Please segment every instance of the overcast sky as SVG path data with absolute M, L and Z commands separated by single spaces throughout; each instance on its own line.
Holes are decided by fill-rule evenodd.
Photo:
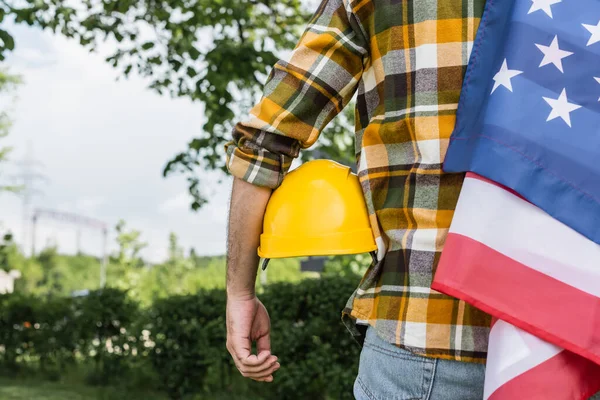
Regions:
M 24 157 L 30 142 L 35 160 L 43 164 L 35 169 L 50 180 L 35 184 L 44 194 L 34 197 L 33 206 L 77 213 L 104 221 L 112 228 L 120 218 L 126 219 L 129 227 L 141 230 L 149 246 L 143 253 L 148 260 L 156 262 L 165 258 L 169 232 L 176 232 L 186 250 L 193 245 L 200 254 L 222 254 L 225 250 L 225 227 L 230 178 L 218 185 L 219 174 L 203 175 L 204 189 L 212 201 L 201 212 L 189 212 L 189 200 L 185 180 L 178 178 L 163 179 L 161 175 L 165 162 L 177 152 L 183 150 L 190 139 L 199 134 L 203 116 L 200 104 L 159 95 L 147 89 L 144 82 L 138 78 L 116 81 L 118 72 L 106 63 L 100 55 L 90 54 L 73 42 L 40 30 L 23 26 L 9 28 L 16 38 L 17 50 L 6 60 L 11 72 L 21 74 L 25 82 L 18 90 L 18 98 L 12 113 L 15 122 L 8 139 L 0 140 L 0 145 L 10 144 L 15 148 L 11 159 L 16 160 Z M 76 248 L 76 226 L 41 218 L 36 238 L 38 249 L 50 241 L 56 242 L 61 252 L 72 253 Z M 3 193 L 0 197 L 0 220 L 5 228 L 10 228 L 20 242 L 22 235 L 21 200 L 16 196 Z M 101 237 L 92 230 L 83 229 L 81 247 L 86 253 L 101 254 Z M 14 165 L 1 172 L 18 173 L 19 169 Z M 114 234 L 109 241 L 114 250 Z

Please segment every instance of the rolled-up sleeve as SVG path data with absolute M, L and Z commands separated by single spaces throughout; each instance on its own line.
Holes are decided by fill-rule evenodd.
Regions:
M 261 100 L 252 108 L 248 119 L 235 125 L 232 140 L 226 144 L 227 166 L 231 174 L 255 185 L 275 188 L 280 184 L 294 157 L 298 156 L 300 149 L 310 147 L 315 142 L 326 125 L 344 108 L 354 95 L 363 71 L 363 62 L 368 53 L 365 36 L 348 0 L 323 0 L 307 27 L 287 62 L 282 60 L 275 64 L 267 80 Z
M 300 145 L 297 140 L 288 137 L 270 133 L 238 123 L 234 129 L 232 141 L 226 144 L 227 162 L 228 169 L 232 175 L 258 186 L 274 188 L 278 187 L 289 168 L 294 158 L 298 156 Z

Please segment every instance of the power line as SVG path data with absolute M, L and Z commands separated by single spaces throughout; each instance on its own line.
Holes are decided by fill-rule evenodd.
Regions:
M 43 168 L 43 164 L 34 158 L 32 144 L 28 142 L 25 157 L 15 163 L 20 171 L 12 177 L 18 186 L 23 187 L 19 193 L 22 204 L 22 231 L 21 246 L 24 254 L 26 253 L 27 245 L 27 239 L 29 235 L 30 209 L 34 198 L 44 194 L 38 187 L 38 183 L 42 181 L 48 181 L 47 177 L 36 170 L 39 168 Z
M 101 231 L 103 236 L 102 247 L 102 257 L 100 275 L 100 287 L 104 287 L 106 282 L 107 249 L 108 231 L 107 224 L 102 221 L 73 213 L 40 208 L 36 208 L 33 213 L 32 218 L 32 241 L 31 256 L 34 257 L 36 250 L 36 229 L 38 219 L 42 217 L 72 224 L 77 226 L 78 230 L 78 243 L 79 241 L 79 229 L 82 227 L 90 228 Z

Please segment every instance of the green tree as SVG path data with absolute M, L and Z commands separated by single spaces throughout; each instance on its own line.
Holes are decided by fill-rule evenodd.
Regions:
M 191 247 L 189 251 L 189 258 L 190 260 L 196 268 L 200 267 L 201 265 L 201 258 L 198 256 L 194 247 Z
M 189 253 L 189 259 L 195 268 L 204 268 L 208 267 L 211 262 L 215 259 L 220 259 L 224 264 L 225 260 L 224 256 L 201 256 L 197 254 L 196 250 L 192 246 Z
M 323 273 L 326 276 L 342 276 L 346 277 L 363 276 L 374 259 L 368 254 L 358 254 L 356 255 L 333 256 L 326 259 L 325 266 Z
M 82 254 L 74 255 L 67 255 L 59 254 L 55 247 L 47 247 L 35 257 L 28 258 L 24 256 L 14 242 L 6 240 L 0 246 L 0 268 L 7 270 L 17 270 L 21 272 L 21 277 L 15 282 L 15 291 L 35 295 L 49 295 L 70 296 L 74 291 L 86 289 L 95 289 L 99 287 L 98 272 L 100 268 L 100 260 L 92 256 Z
M 203 272 L 196 267 L 194 259 L 185 257 L 183 248 L 179 244 L 176 233 L 170 233 L 169 238 L 168 258 L 164 263 L 153 265 L 144 279 L 141 297 L 142 302 L 146 303 L 152 300 L 178 294 L 186 294 L 195 292 L 200 288 L 196 283 L 196 277 Z
M 183 248 L 179 246 L 178 239 L 177 235 L 172 232 L 169 235 L 169 246 L 168 263 L 177 263 L 181 261 L 181 260 L 185 260 Z
M 21 82 L 20 76 L 10 74 L 5 70 L 0 69 L 0 95 L 11 94 L 14 90 Z M 12 123 L 8 109 L 0 110 L 0 139 L 5 138 L 9 133 Z M 8 160 L 8 156 L 12 149 L 11 147 L 4 146 L 0 146 L 0 167 Z M 0 191 L 10 191 L 14 192 L 19 190 L 19 187 L 0 182 Z M 0 33 L 0 40 L 2 39 L 2 35 Z M 13 103 L 9 101 L 8 104 Z
M 282 53 L 293 48 L 310 16 L 301 6 L 301 0 L 112 0 L 73 2 L 65 0 L 0 0 L 0 22 L 10 14 L 15 22 L 42 27 L 75 39 L 83 46 L 93 50 L 101 39 L 112 38 L 117 42 L 117 50 L 106 59 L 127 77 L 132 71 L 150 80 L 150 87 L 158 92 L 189 98 L 202 104 L 205 118 L 202 134 L 189 142 L 186 148 L 167 163 L 163 172 L 165 176 L 174 173 L 183 173 L 186 177 L 192 199 L 192 208 L 197 209 L 207 202 L 201 190 L 198 170 L 225 169 L 223 145 L 229 138 L 233 124 L 258 100 L 265 80 Z M 305 158 L 326 156 L 352 165 L 352 106 L 348 112 L 340 117 L 324 132 L 316 153 L 305 152 Z M 0 59 L 15 47 L 14 39 L 6 30 L 0 29 Z
M 141 240 L 141 232 L 137 230 L 127 230 L 125 221 L 120 219 L 115 228 L 117 235 L 116 239 L 118 246 L 118 250 L 116 254 L 111 257 L 111 262 L 124 267 L 140 267 L 144 265 L 144 263 L 140 255 L 141 250 L 147 247 L 147 243 L 142 241 Z
M 9 231 L 2 236 L 0 240 L 0 269 L 1 269 L 7 272 L 14 268 L 14 260 L 18 254 L 18 249 L 15 243 L 14 243 L 12 234 Z
M 127 229 L 126 224 L 124 220 L 120 220 L 115 227 L 117 234 L 116 241 L 118 245 L 118 249 L 116 253 L 110 257 L 110 264 L 107 271 L 107 285 L 113 287 L 124 290 L 129 290 L 130 295 L 135 298 L 139 295 L 140 283 L 146 272 L 145 263 L 141 257 L 140 253 L 148 244 L 141 240 L 141 232 L 134 229 Z
M 41 280 L 38 282 L 38 286 L 43 294 L 54 294 L 63 295 L 68 294 L 69 267 L 67 262 L 59 256 L 56 247 L 47 247 L 38 254 L 37 259 L 41 267 L 43 275 Z
M 67 283 L 68 293 L 72 293 L 73 291 L 86 289 L 91 290 L 96 289 L 100 287 L 100 272 L 101 260 L 93 256 L 84 254 L 77 254 L 75 255 L 60 255 L 60 258 L 63 259 L 68 269 Z
M 26 258 L 23 254 L 19 252 L 17 248 L 10 258 L 11 269 L 15 269 L 21 271 L 21 278 L 17 279 L 15 283 L 15 292 L 20 293 L 25 293 L 35 295 L 46 294 L 49 292 L 42 286 L 42 282 L 44 279 L 44 270 L 37 258 Z
M 163 287 L 161 295 L 187 293 L 189 288 L 186 285 L 186 281 L 193 268 L 193 261 L 185 258 L 183 249 L 179 245 L 176 233 L 170 233 L 169 240 L 168 258 L 166 263 L 154 267 L 157 273 L 158 282 L 165 283 L 162 285 L 157 285 L 158 288 Z

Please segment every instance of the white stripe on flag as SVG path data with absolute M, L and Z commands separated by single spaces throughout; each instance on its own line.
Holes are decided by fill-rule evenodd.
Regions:
M 535 270 L 600 298 L 600 269 L 597 264 L 600 259 L 600 246 L 550 216 L 530 203 L 499 187 L 477 179 L 469 178 L 465 181 L 450 232 L 460 234 L 475 240 Z
M 486 375 L 484 395 L 484 400 L 488 399 L 497 389 L 509 381 L 542 363 L 564 350 L 546 342 L 510 324 L 499 320 L 493 325 L 490 335 L 488 353 L 488 362 L 486 368 Z
M 479 178 L 469 176 L 465 180 L 433 287 L 474 303 L 498 318 L 503 318 L 540 336 L 540 338 L 499 319 L 492 328 L 489 341 L 484 400 L 512 400 L 518 398 L 568 400 L 584 400 L 600 388 L 600 366 L 589 360 L 596 361 L 598 337 L 596 313 L 600 291 L 599 246 L 508 190 Z M 571 350 L 567 350 L 543 340 L 542 337 Z

